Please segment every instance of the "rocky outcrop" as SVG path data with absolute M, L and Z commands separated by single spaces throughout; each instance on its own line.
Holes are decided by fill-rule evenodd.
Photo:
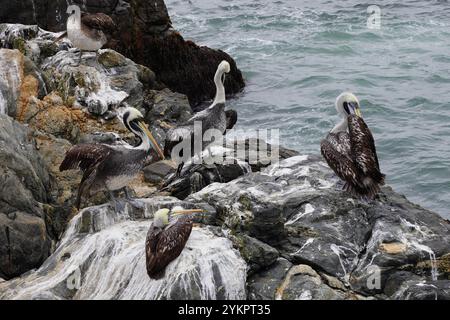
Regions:
M 377 199 L 369 203 L 348 197 L 336 184 L 335 176 L 321 159 L 313 156 L 297 156 L 280 162 L 257 173 L 252 173 L 226 184 L 213 184 L 187 198 L 187 201 L 208 203 L 217 210 L 217 224 L 230 229 L 234 234 L 244 234 L 259 240 L 274 248 L 283 259 L 266 268 L 264 272 L 253 275 L 249 280 L 250 298 L 288 299 L 303 298 L 314 299 L 321 298 L 341 299 L 370 297 L 380 299 L 398 299 L 436 296 L 442 298 L 446 296 L 445 288 L 448 284 L 448 255 L 450 251 L 450 223 L 435 214 L 415 205 L 386 187 Z M 428 292 L 432 285 L 434 294 Z
M 174 172 L 176 166 L 168 161 L 148 166 L 140 178 L 131 184 L 132 193 L 142 197 L 142 210 L 127 205 L 124 214 L 116 215 L 111 204 L 94 206 L 107 200 L 100 194 L 86 202 L 89 207 L 78 213 L 72 209 L 73 196 L 80 178 L 77 172 L 60 173 L 58 167 L 66 150 L 77 142 L 96 142 L 122 144 L 124 140 L 133 143 L 133 139 L 116 118 L 119 106 L 126 103 L 140 108 L 158 140 L 163 142 L 166 130 L 192 116 L 191 105 L 209 98 L 210 84 L 198 89 L 197 84 L 211 81 L 215 59 L 228 57 L 185 41 L 173 29 L 162 1 L 143 2 L 83 1 L 89 9 L 126 16 L 132 12 L 133 19 L 123 23 L 129 28 L 112 46 L 133 45 L 128 57 L 111 49 L 101 50 L 98 58 L 88 53 L 78 62 L 78 55 L 67 40 L 57 44 L 52 41 L 58 36 L 34 26 L 0 24 L 0 58 L 5 62 L 0 67 L 0 219 L 0 277 L 0 298 L 73 299 L 95 298 L 128 299 L 448 299 L 450 267 L 450 222 L 412 203 L 386 186 L 374 201 L 367 202 L 352 198 L 340 190 L 339 181 L 319 156 L 300 156 L 294 151 L 250 140 L 242 141 L 247 150 L 244 155 L 231 151 L 232 164 L 186 165 L 182 176 L 168 181 L 169 191 L 178 198 L 157 196 L 155 184 L 159 184 Z M 146 276 L 144 258 L 144 239 L 154 212 L 160 207 L 203 207 L 209 214 L 200 217 L 183 254 L 168 267 L 167 278 L 153 282 Z M 23 13 L 20 19 L 34 19 L 50 28 L 59 28 L 64 19 L 52 20 L 45 13 L 57 9 L 63 13 L 66 4 L 59 1 L 34 0 L 40 9 L 30 16 L 22 6 L 27 0 L 8 4 Z M 233 64 L 233 74 L 226 86 L 238 85 L 238 72 Z M 161 81 L 181 92 L 177 93 L 164 87 Z M 270 151 L 253 161 L 261 149 Z M 138 64 L 130 58 L 150 59 Z M 160 61 L 165 54 L 168 62 Z M 193 63 L 185 68 L 185 61 Z
M 8 241 L 5 231 L 3 237 L 10 246 L 3 248 L 2 254 L 12 256 L 1 275 L 6 278 L 18 275 L 40 265 L 66 230 L 68 221 L 77 213 L 72 207 L 80 176 L 77 171 L 59 172 L 59 166 L 67 151 L 74 144 L 82 142 L 97 142 L 113 144 L 127 142 L 133 144 L 137 142 L 132 134 L 127 131 L 116 117 L 121 106 L 130 105 L 138 108 L 143 112 L 158 141 L 164 141 L 166 130 L 188 119 L 193 114 L 187 96 L 163 87 L 152 70 L 136 63 L 117 52 L 109 49 L 101 50 L 97 56 L 91 53 L 84 53 L 81 59 L 69 41 L 54 42 L 58 35 L 44 30 L 35 25 L 0 24 L 0 58 L 6 62 L 0 65 L 0 114 L 6 114 L 29 127 L 27 133 L 33 143 L 41 162 L 37 162 L 46 173 L 51 185 L 45 181 L 35 180 L 46 185 L 45 195 L 48 199 L 37 204 L 24 195 L 10 200 L 30 204 L 29 208 L 15 208 L 16 212 L 6 211 L 1 223 L 3 230 L 16 230 Z M 153 195 L 157 191 L 154 185 L 164 179 L 149 172 L 158 173 L 161 169 L 148 168 L 146 176 L 151 178 L 144 182 L 144 175 L 131 184 L 131 194 L 146 197 Z M 106 197 L 102 192 L 86 200 L 85 206 L 90 206 L 106 202 Z M 33 249 L 33 253 L 26 259 L 20 257 Z M 22 190 L 26 193 L 31 186 L 25 185 Z M 36 217 L 27 216 L 31 211 Z M 6 192 L 4 197 L 13 197 Z M 10 223 L 15 219 L 15 224 Z
M 212 227 L 198 226 L 194 228 L 183 252 L 166 270 L 167 276 L 157 281 L 150 279 L 146 272 L 144 242 L 154 212 L 159 208 L 164 207 L 182 206 L 186 208 L 193 208 L 192 204 L 184 203 L 177 199 L 168 197 L 158 197 L 151 199 L 142 199 L 143 209 L 139 210 L 127 205 L 125 213 L 116 214 L 108 204 L 83 210 L 72 220 L 58 248 L 37 271 L 11 281 L 0 283 L 0 299 L 203 299 L 246 299 L 245 279 L 247 266 L 237 250 L 233 249 L 231 241 L 226 238 L 222 231 Z M 206 209 L 213 217 L 214 211 L 210 206 L 197 204 L 197 207 Z M 205 220 L 199 218 L 199 223 Z
M 0 61 L 9 62 L 0 64 L 0 114 L 7 114 L 13 117 L 16 117 L 21 107 L 26 103 L 27 97 L 32 96 L 42 98 L 46 93 L 46 87 L 41 75 L 32 61 L 28 58 L 24 56 L 17 50 L 12 50 L 0 49 Z
M 100 2 L 92 0 L 73 0 L 72 3 L 80 6 L 84 12 L 102 12 L 112 16 L 118 25 L 118 30 L 107 46 L 119 52 L 140 64 L 147 66 L 155 72 L 159 80 L 173 90 L 187 95 L 192 106 L 213 98 L 215 93 L 215 87 L 212 80 L 218 64 L 223 60 L 227 60 L 231 66 L 231 71 L 227 78 L 225 85 L 228 93 L 238 93 L 245 85 L 242 75 L 233 59 L 226 52 L 198 46 L 190 41 L 185 41 L 183 37 L 173 29 L 164 0 L 146 1 L 105 0 Z M 66 0 L 22 0 L 14 1 L 0 0 L 0 7 L 4 9 L 0 15 L 0 22 L 19 23 L 31 25 L 36 24 L 46 30 L 56 32 L 64 30 L 67 17 L 66 11 L 68 3 Z
M 103 50 L 97 59 L 86 53 L 80 62 L 68 43 L 54 44 L 55 34 L 44 31 L 36 26 L 2 24 L 0 28 L 0 46 L 9 49 L 0 49 L 0 106 L 2 143 L 6 146 L 1 150 L 2 190 L 0 194 L 0 237 L 5 245 L 0 248 L 1 259 L 0 276 L 9 279 L 41 265 L 65 230 L 68 222 L 75 213 L 72 208 L 73 198 L 78 186 L 80 175 L 75 171 L 60 173 L 59 167 L 67 150 L 76 142 L 94 140 L 98 131 L 113 131 L 116 139 L 110 143 L 118 143 L 118 133 L 132 142 L 133 135 L 129 133 L 115 116 L 118 105 L 122 102 L 133 104 L 142 109 L 144 90 L 151 89 L 156 79 L 150 69 L 139 65 L 111 50 Z M 105 202 L 105 195 L 99 194 L 89 200 L 89 206 Z M 143 181 L 135 186 L 140 193 L 150 194 Z M 8 118 L 6 114 L 27 126 L 25 127 Z
M 163 190 L 180 199 L 184 199 L 189 195 L 198 191 L 215 182 L 225 183 L 233 180 L 250 172 L 257 172 L 270 165 L 273 161 L 277 161 L 289 158 L 298 154 L 298 152 L 278 146 L 269 144 L 261 139 L 250 139 L 242 140 L 228 139 L 223 143 L 226 147 L 216 146 L 211 146 L 202 153 L 203 163 L 199 164 L 191 160 L 183 166 L 183 170 L 178 177 L 173 170 L 168 170 L 163 182 Z
M 5 115 L 0 115 L 0 244 L 0 276 L 6 279 L 16 276 L 32 268 L 38 267 L 49 255 L 51 243 L 47 232 L 44 218 L 51 188 L 51 181 L 44 162 L 38 152 L 34 141 L 30 136 L 30 130 Z
M 386 187 L 377 199 L 367 203 L 350 197 L 341 191 L 334 175 L 320 158 L 313 156 L 296 156 L 227 183 L 215 183 L 181 201 L 171 197 L 156 197 L 142 200 L 143 210 L 127 206 L 125 213 L 117 215 L 109 204 L 85 209 L 72 220 L 56 251 L 39 270 L 16 279 L 0 283 L 0 298 L 31 298 L 72 299 L 95 298 L 136 299 L 221 298 L 258 299 L 448 299 L 450 248 L 450 223 L 437 215 L 419 207 Z M 181 256 L 168 266 L 167 277 L 160 281 L 153 281 L 146 276 L 143 252 L 144 240 L 153 212 L 162 207 L 172 207 L 178 204 L 186 208 L 204 208 L 208 213 L 198 217 L 198 224 Z
M 144 107 L 147 111 L 146 120 L 150 123 L 155 124 L 159 122 L 164 124 L 165 127 L 168 127 L 185 122 L 191 118 L 193 114 L 187 98 L 185 95 L 173 92 L 166 88 L 160 91 L 154 90 L 148 90 L 144 98 Z

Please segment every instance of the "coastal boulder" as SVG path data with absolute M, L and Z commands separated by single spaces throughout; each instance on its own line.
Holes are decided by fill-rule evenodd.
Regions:
M 0 65 L 0 114 L 6 114 L 15 117 L 19 115 L 23 105 L 27 104 L 29 99 L 36 97 L 42 98 L 47 92 L 45 83 L 40 72 L 31 60 L 25 56 L 18 50 L 4 49 L 0 49 L 0 61 L 3 61 Z
M 384 187 L 381 193 L 375 200 L 368 202 L 353 198 L 341 190 L 338 179 L 319 156 L 296 156 L 279 162 L 256 173 L 247 175 L 225 184 L 215 183 L 188 197 L 187 201 L 208 203 L 218 211 L 217 223 L 237 233 L 244 233 L 272 246 L 285 259 L 292 265 L 305 265 L 315 270 L 305 275 L 303 271 L 289 275 L 287 270 L 283 277 L 283 283 L 295 286 L 278 296 L 283 299 L 305 298 L 344 299 L 370 297 L 380 299 L 406 298 L 403 292 L 411 292 L 410 298 L 427 298 L 427 286 L 411 286 L 415 283 L 437 283 L 436 288 L 445 288 L 448 271 L 447 263 L 450 250 L 450 223 L 439 216 L 412 203 L 388 187 Z M 270 271 L 263 276 L 255 274 L 251 283 L 254 298 L 268 298 L 267 285 L 259 282 L 280 284 L 279 278 L 271 280 Z M 436 289 L 436 296 L 442 299 L 445 295 L 443 289 Z M 337 292 L 331 284 L 341 283 Z M 392 276 L 401 271 L 407 272 L 400 276 Z M 273 286 L 271 296 L 278 292 Z M 309 292 L 301 291 L 308 287 Z
M 43 160 L 36 149 L 35 141 L 30 138 L 30 130 L 5 115 L 0 115 L 0 184 L 1 188 L 0 197 L 0 236 L 2 245 L 0 251 L 0 276 L 7 279 L 16 276 L 40 265 L 49 254 L 51 243 L 48 236 L 44 219 L 46 205 L 50 200 L 51 180 Z
M 66 233 L 55 251 L 39 269 L 21 277 L 0 283 L 0 299 L 138 299 L 142 300 L 165 299 L 246 299 L 246 264 L 237 250 L 233 248 L 232 243 L 221 231 L 204 225 L 199 225 L 194 227 L 185 248 L 179 257 L 167 266 L 165 278 L 158 280 L 150 279 L 146 272 L 145 257 L 145 239 L 154 214 L 159 208 L 179 206 L 186 208 L 201 208 L 208 211 L 208 215 L 214 215 L 213 209 L 206 204 L 197 204 L 187 203 L 171 197 L 156 197 L 140 200 L 143 206 L 139 209 L 126 205 L 124 212 L 116 213 L 112 204 L 105 204 L 101 206 L 86 208 L 71 220 Z M 199 217 L 198 224 L 204 221 Z
M 191 41 L 186 41 L 172 26 L 167 8 L 163 0 L 145 1 L 104 0 L 100 2 L 93 0 L 75 0 L 71 3 L 78 5 L 86 12 L 102 12 L 112 16 L 119 27 L 113 38 L 106 46 L 117 51 L 140 64 L 147 66 L 154 71 L 159 82 L 163 83 L 172 90 L 187 95 L 192 106 L 201 102 L 213 99 L 215 94 L 215 86 L 212 79 L 219 63 L 224 59 L 230 63 L 231 71 L 226 80 L 225 85 L 227 93 L 237 93 L 242 90 L 245 85 L 243 77 L 234 60 L 225 52 L 197 45 Z M 32 25 L 36 24 L 46 30 L 57 32 L 64 30 L 67 19 L 66 11 L 68 4 L 66 0 L 18 0 L 13 2 L 6 0 L 0 0 L 0 8 L 6 8 L 0 15 L 0 22 L 17 23 Z

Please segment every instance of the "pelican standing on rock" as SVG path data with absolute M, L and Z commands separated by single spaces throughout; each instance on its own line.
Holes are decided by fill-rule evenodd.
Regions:
M 193 214 L 204 212 L 200 209 L 195 209 L 185 210 L 176 207 L 171 211 L 168 209 L 159 209 L 154 215 L 154 219 L 147 234 L 145 252 L 146 250 L 146 266 L 149 277 L 153 279 L 159 279 L 164 277 L 166 266 L 178 257 L 183 250 L 192 230 L 193 224 Z
M 225 111 L 225 104 L 226 100 L 224 83 L 225 79 L 225 74 L 230 72 L 230 64 L 226 61 L 222 61 L 218 67 L 214 77 L 214 81 L 216 88 L 216 94 L 213 103 L 206 109 L 196 114 L 185 123 L 168 131 L 165 143 L 164 153 L 166 157 L 171 157 L 171 155 L 173 148 L 185 139 L 190 139 L 192 148 L 191 149 L 191 155 L 195 155 L 194 148 L 194 122 L 201 122 L 202 126 L 202 137 L 207 130 L 212 129 L 217 129 L 223 134 L 226 132 L 227 126 L 234 125 L 235 121 L 236 120 L 230 119 L 231 123 L 227 123 L 227 117 Z M 211 142 L 202 141 L 202 150 L 204 150 Z M 184 163 L 181 163 L 178 168 L 178 174 L 180 173 L 183 167 Z M 234 112 L 232 115 L 237 116 Z
M 143 116 L 136 108 L 126 108 L 123 112 L 122 121 L 126 128 L 137 136 L 141 141 L 139 145 L 135 147 L 129 145 L 113 146 L 99 143 L 95 144 L 80 144 L 73 147 L 66 153 L 65 158 L 59 167 L 60 171 L 79 168 L 84 173 L 78 189 L 78 193 L 76 201 L 76 208 L 80 209 L 81 197 L 86 194 L 91 195 L 101 191 L 108 191 L 112 199 L 116 206 L 116 211 L 121 211 L 120 202 L 114 198 L 113 190 L 125 189 L 128 199 L 133 205 L 133 201 L 130 198 L 125 187 L 137 176 L 144 166 L 164 158 L 163 153 L 158 144 L 144 122 Z
M 75 5 L 72 5 L 67 7 L 67 13 L 70 15 L 67 21 L 67 31 L 60 36 L 56 41 L 57 41 L 66 36 L 67 36 L 72 43 L 74 47 L 80 49 L 80 62 L 83 51 L 94 51 L 96 52 L 104 46 L 108 42 L 108 38 L 107 36 L 115 31 L 117 27 L 112 18 L 103 13 L 82 13 L 79 7 Z
M 335 105 L 337 111 L 343 118 L 331 131 L 321 143 L 321 152 L 327 163 L 341 179 L 345 181 L 344 189 L 354 195 L 369 199 L 373 199 L 380 190 L 380 186 L 384 185 L 385 175 L 380 172 L 379 164 L 374 141 L 372 134 L 362 117 L 359 101 L 352 93 L 345 92 L 337 97 Z

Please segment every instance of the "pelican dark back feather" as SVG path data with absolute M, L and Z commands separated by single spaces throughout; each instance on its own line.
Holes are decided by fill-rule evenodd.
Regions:
M 122 120 L 127 129 L 140 138 L 141 142 L 137 147 L 119 145 L 121 146 L 113 146 L 99 143 L 74 145 L 66 154 L 59 168 L 62 171 L 79 168 L 82 172 L 83 176 L 79 186 L 76 202 L 76 207 L 80 209 L 81 197 L 87 195 L 87 196 L 100 191 L 108 191 L 110 192 L 124 188 L 131 182 L 146 165 L 158 161 L 163 158 L 162 152 L 153 136 L 144 123 L 142 114 L 137 110 L 133 108 L 127 108 L 123 113 Z
M 216 94 L 213 103 L 206 109 L 197 113 L 193 116 L 185 123 L 168 131 L 165 143 L 164 152 L 165 156 L 171 157 L 173 148 L 185 139 L 190 139 L 192 146 L 194 145 L 194 125 L 196 121 L 202 124 L 202 136 L 208 130 L 213 129 L 217 129 L 223 134 L 226 130 L 228 125 L 232 125 L 232 123 L 227 123 L 227 117 L 225 111 L 225 103 L 226 99 L 225 92 L 225 88 L 223 83 L 225 75 L 230 72 L 230 64 L 226 61 L 222 61 L 219 65 L 215 74 L 214 79 L 216 87 Z M 211 142 L 202 141 L 202 150 L 204 150 Z M 191 149 L 192 152 L 190 156 L 195 155 L 193 147 Z M 182 171 L 180 167 L 178 171 Z
M 193 225 L 193 213 L 203 212 L 200 210 L 184 210 L 178 211 L 181 216 L 169 218 L 170 209 L 160 209 L 155 214 L 153 222 L 150 227 L 147 234 L 145 252 L 146 250 L 146 266 L 149 277 L 153 279 L 159 279 L 165 276 L 166 267 L 181 254 L 191 233 Z M 175 207 L 171 212 L 177 212 Z
M 362 117 L 358 100 L 352 93 L 343 92 L 336 100 L 336 109 L 343 118 L 331 131 L 321 143 L 321 151 L 322 155 L 328 164 L 339 177 L 345 181 L 344 189 L 353 195 L 373 199 L 380 192 L 380 188 L 384 183 L 385 175 L 380 172 L 379 163 L 374 140 L 371 132 Z

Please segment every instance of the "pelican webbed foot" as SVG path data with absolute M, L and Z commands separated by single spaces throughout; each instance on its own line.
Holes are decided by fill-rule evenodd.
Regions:
M 143 202 L 136 199 L 131 196 L 127 187 L 124 187 L 123 190 L 125 194 L 126 202 L 127 202 L 132 206 L 135 208 L 140 209 L 144 209 L 145 206 Z

